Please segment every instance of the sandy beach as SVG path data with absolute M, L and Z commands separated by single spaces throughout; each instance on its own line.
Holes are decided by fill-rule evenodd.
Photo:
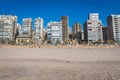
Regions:
M 52 49 L 46 48 L 0 48 L 0 80 L 120 80 L 120 50 L 119 48 L 113 49 L 84 49 L 76 48 L 72 49 L 70 48 L 66 49 L 58 48 L 50 48 Z

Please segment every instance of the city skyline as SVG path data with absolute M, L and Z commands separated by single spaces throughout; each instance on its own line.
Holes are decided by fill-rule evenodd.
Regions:
M 109 15 L 112 14 L 119 14 L 120 12 L 120 10 L 119 5 L 120 1 L 116 0 L 117 1 L 111 0 L 107 1 L 101 0 L 69 0 L 29 0 L 10 0 L 1 0 L 0 7 L 0 14 L 12 14 L 18 16 L 18 23 L 22 24 L 22 19 L 25 18 L 31 17 L 34 23 L 34 19 L 37 17 L 40 17 L 44 19 L 44 28 L 48 27 L 47 26 L 47 23 L 51 21 L 61 21 L 60 17 L 66 15 L 64 16 L 68 16 L 69 21 L 69 25 L 71 29 L 72 27 L 72 26 L 75 22 L 79 22 L 82 26 L 82 30 L 84 22 L 88 19 L 88 14 L 91 13 L 99 13 L 100 19 L 101 21 L 102 19 L 103 26 L 107 26 L 106 20 Z M 34 29 L 33 27 L 32 29 Z

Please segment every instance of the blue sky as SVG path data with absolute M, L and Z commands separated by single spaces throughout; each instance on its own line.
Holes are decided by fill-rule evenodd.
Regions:
M 60 17 L 63 15 L 67 15 L 69 18 L 69 26 L 72 27 L 72 25 L 76 22 L 82 23 L 81 24 L 83 28 L 83 24 L 88 18 L 88 14 L 91 13 L 99 13 L 100 16 L 99 17 L 102 21 L 104 26 L 106 26 L 106 18 L 111 14 L 120 14 L 120 0 L 0 0 L 0 14 L 12 14 L 18 16 L 18 21 L 21 25 L 22 21 L 22 18 L 31 17 L 33 20 L 34 22 L 34 18 L 39 17 L 43 18 L 44 20 L 44 27 L 46 27 L 47 23 L 51 21 L 60 21 Z

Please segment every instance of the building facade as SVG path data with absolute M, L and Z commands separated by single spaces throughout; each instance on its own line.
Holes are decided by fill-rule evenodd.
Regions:
M 82 32 L 81 25 L 80 24 L 76 22 L 73 26 L 72 29 L 73 35 L 73 39 L 77 39 L 78 43 L 81 43 L 82 39 Z
M 120 42 L 120 15 L 111 15 L 109 16 L 108 16 L 107 20 L 108 34 L 108 40 L 112 40 L 118 42 Z
M 62 42 L 62 22 L 49 22 L 47 25 L 47 41 L 53 43 L 51 44 L 56 44 L 57 41 Z
M 88 43 L 91 42 L 95 42 L 99 41 L 103 42 L 103 38 L 102 29 L 103 26 L 101 20 L 99 20 L 99 14 L 97 13 L 92 13 L 88 15 L 90 16 L 89 17 L 87 21 L 85 22 L 84 27 L 84 37 L 85 41 L 88 41 Z
M 108 28 L 106 27 L 102 27 L 103 39 L 104 42 L 106 43 L 108 39 Z
M 40 41 L 38 40 L 43 39 L 43 19 L 39 17 L 37 19 L 36 17 L 34 21 L 35 33 L 34 31 L 35 37 L 34 35 L 35 41 Z
M 32 18 L 23 18 L 22 22 L 22 26 L 18 25 L 18 30 L 19 28 L 18 32 L 19 30 L 18 34 L 19 33 L 16 39 L 16 43 L 19 43 L 20 44 L 24 42 L 28 42 L 32 41 Z
M 68 39 L 68 34 L 69 36 L 68 31 L 68 17 L 67 16 L 63 16 L 61 17 L 62 25 L 62 37 L 63 41 L 69 40 Z
M 31 38 L 32 36 L 32 18 L 23 18 L 22 27 L 22 35 L 23 37 L 27 37 Z
M 11 42 L 13 44 L 15 42 L 16 36 L 16 34 L 17 30 L 16 32 L 17 24 L 17 16 L 9 15 L 0 15 L 0 40 L 7 41 L 7 42 Z

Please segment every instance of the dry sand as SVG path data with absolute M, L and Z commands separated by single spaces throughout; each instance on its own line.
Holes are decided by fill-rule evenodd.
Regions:
M 54 48 L 50 49 L 46 48 L 38 49 L 40 48 L 25 48 L 27 49 L 21 48 L 0 48 L 0 80 L 120 80 L 120 49 L 60 49 Z

